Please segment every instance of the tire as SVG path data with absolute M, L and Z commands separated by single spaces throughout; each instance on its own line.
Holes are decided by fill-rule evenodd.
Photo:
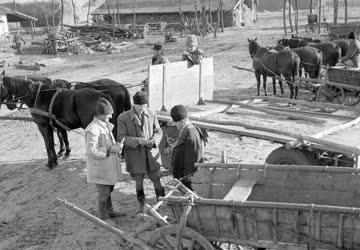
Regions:
M 268 164 L 287 165 L 317 165 L 315 158 L 310 152 L 300 150 L 296 149 L 287 150 L 284 146 L 281 147 L 276 149 L 270 153 L 266 160 L 267 165 Z
M 178 226 L 176 225 L 168 225 L 170 226 L 165 226 L 161 227 L 154 232 L 151 236 L 148 242 L 147 242 L 149 246 L 153 247 L 155 249 L 161 249 L 158 244 L 162 242 L 160 240 L 167 236 L 173 238 L 174 243 L 173 245 L 172 243 L 171 247 L 164 248 L 166 249 L 175 249 L 175 244 L 176 236 L 178 228 Z M 186 227 L 184 227 L 183 231 L 183 235 L 184 239 L 189 239 L 187 240 L 191 242 L 191 240 L 195 241 L 198 248 L 195 249 L 210 250 L 215 250 L 214 246 L 203 236 L 194 230 L 190 228 Z M 169 242 L 168 240 L 165 241 Z M 174 244 L 173 248 L 172 247 Z

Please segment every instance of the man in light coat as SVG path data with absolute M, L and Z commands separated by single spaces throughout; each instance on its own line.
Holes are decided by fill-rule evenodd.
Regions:
M 139 207 L 136 213 L 142 213 L 145 200 L 145 195 L 143 185 L 144 176 L 147 174 L 153 183 L 155 191 L 157 197 L 165 195 L 165 191 L 161 184 L 160 179 L 159 172 L 161 164 L 161 159 L 159 150 L 159 146 L 162 136 L 162 132 L 155 113 L 148 108 L 148 98 L 146 92 L 137 92 L 133 97 L 134 106 L 130 110 L 119 115 L 117 122 L 118 134 L 118 141 L 124 140 L 126 167 L 127 170 L 136 181 L 136 188 L 137 198 L 139 202 Z
M 96 107 L 96 115 L 91 123 L 85 129 L 86 133 L 85 137 L 86 143 L 86 156 L 87 178 L 88 183 L 95 183 L 98 191 L 98 203 L 99 217 L 102 219 L 106 219 L 109 217 L 114 217 L 123 215 L 122 213 L 114 213 L 111 198 L 111 193 L 113 192 L 115 183 L 122 180 L 122 176 L 119 153 L 122 149 L 122 143 L 117 144 L 113 136 L 112 131 L 114 127 L 109 121 L 109 120 L 113 113 L 113 109 L 109 101 L 103 98 L 100 98 Z

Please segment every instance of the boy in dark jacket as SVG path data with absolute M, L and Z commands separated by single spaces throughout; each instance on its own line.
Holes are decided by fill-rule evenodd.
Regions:
M 192 190 L 190 176 L 197 171 L 194 165 L 195 163 L 199 163 L 203 162 L 203 149 L 204 145 L 203 136 L 200 129 L 191 124 L 190 120 L 189 122 L 187 111 L 183 105 L 175 105 L 171 110 L 171 115 L 172 119 L 176 126 L 180 131 L 178 139 L 173 147 L 172 154 L 172 164 L 173 174 L 174 178 L 180 179 L 183 184 L 191 190 Z

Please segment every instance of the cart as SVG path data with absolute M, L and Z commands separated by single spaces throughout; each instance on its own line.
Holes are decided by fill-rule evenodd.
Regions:
M 143 226 L 134 233 L 130 234 L 110 226 L 106 223 L 96 218 L 89 218 L 83 210 L 79 209 L 68 203 L 58 199 L 65 206 L 119 236 L 127 242 L 122 249 L 201 249 L 205 250 L 226 249 L 239 249 L 243 246 L 259 247 L 270 249 L 285 249 L 289 250 L 312 249 L 324 250 L 329 249 L 360 249 L 360 230 L 358 226 L 360 222 L 359 171 L 351 168 L 311 166 L 227 164 L 197 164 L 198 170 L 192 178 L 192 184 L 194 192 L 189 190 L 179 182 L 160 202 L 153 206 L 147 205 L 147 212 L 153 216 L 155 223 Z M 164 202 L 171 210 L 171 214 L 164 216 L 157 211 Z M 140 238 L 139 233 L 152 228 L 150 237 L 146 240 Z M 184 191 L 176 193 L 176 189 Z
M 334 40 L 340 38 L 346 38 L 349 33 L 353 31 L 354 33 L 355 31 L 356 36 L 359 36 L 360 32 L 360 22 L 348 22 L 350 23 L 342 24 L 331 25 L 330 28 L 329 36 L 331 40 Z

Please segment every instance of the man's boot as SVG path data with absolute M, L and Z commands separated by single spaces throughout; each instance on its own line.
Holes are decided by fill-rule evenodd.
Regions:
M 112 200 L 111 202 L 111 198 L 110 196 L 107 200 L 107 215 L 111 218 L 124 216 L 126 215 L 125 213 L 115 212 L 113 211 Z
M 139 202 L 139 205 L 137 210 L 136 213 L 139 214 L 144 212 L 144 205 L 145 197 L 144 190 L 139 190 L 135 191 L 137 192 L 137 198 Z
M 98 203 L 99 217 L 99 218 L 103 220 L 107 219 L 108 218 L 107 209 L 107 202 L 101 201 L 99 199 Z
M 162 187 L 158 189 L 155 189 L 156 196 L 157 200 L 157 202 L 159 197 L 164 197 L 165 195 L 165 189 Z

